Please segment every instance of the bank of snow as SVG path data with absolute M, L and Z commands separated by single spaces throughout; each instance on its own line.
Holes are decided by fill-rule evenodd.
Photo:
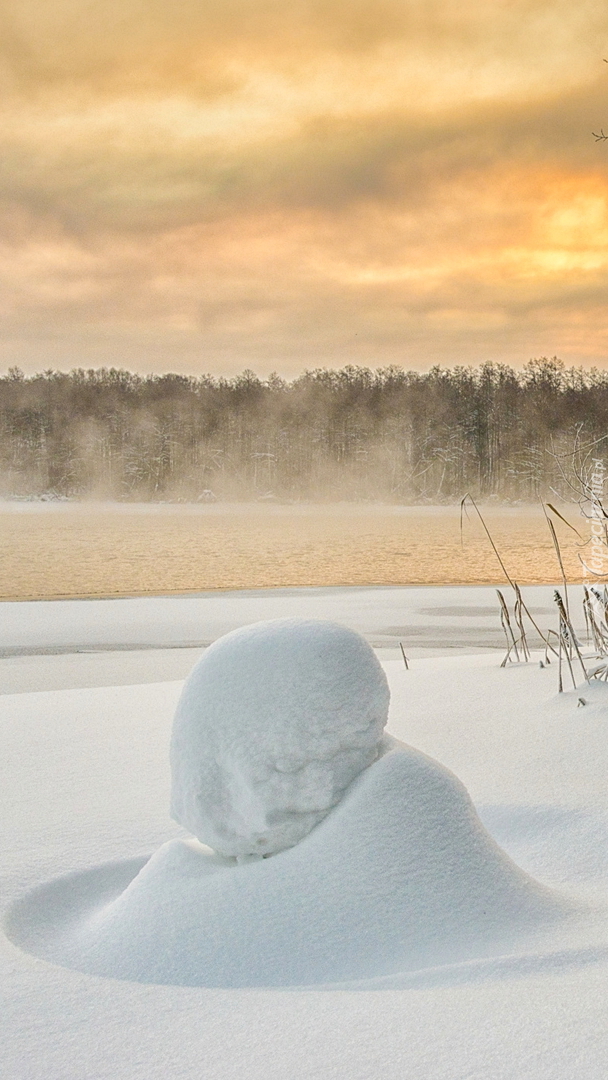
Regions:
M 416 661 L 409 673 L 398 663 L 386 664 L 392 695 L 390 730 L 455 773 L 465 785 L 487 830 L 523 870 L 583 912 L 596 907 L 595 921 L 579 922 L 521 917 L 520 877 L 502 910 L 508 919 L 481 943 L 478 935 L 468 954 L 446 955 L 408 981 L 395 974 L 358 984 L 359 991 L 240 991 L 113 981 L 42 962 L 4 941 L 0 955 L 6 994 L 1 1054 L 5 1074 L 16 1080 L 75 1080 L 87 1075 L 106 1080 L 158 1080 L 197 1077 L 230 1080 L 237 1077 L 366 1080 L 371 1076 L 433 1080 L 559 1080 L 572 1076 L 603 1080 L 608 1051 L 605 1003 L 608 992 L 608 933 L 603 912 L 608 885 L 608 710 L 603 686 L 581 692 L 590 703 L 577 708 L 577 693 L 556 697 L 554 672 L 533 666 L 500 670 L 496 655 Z M 150 853 L 181 833 L 168 819 L 167 751 L 171 718 L 180 690 L 179 684 L 5 696 L 0 727 L 2 780 L 8 811 L 0 822 L 6 901 L 29 895 L 55 875 L 76 870 L 85 895 L 93 868 L 113 862 L 122 871 L 121 893 Z M 355 861 L 366 840 L 366 807 L 360 803 L 348 841 Z M 524 877 L 523 895 L 534 913 L 540 896 Z M 444 853 L 424 870 L 427 882 L 447 865 Z M 260 863 L 223 870 L 225 876 L 256 871 Z M 402 785 L 390 783 L 391 798 L 402 799 Z M 285 852 L 261 863 L 264 868 L 290 855 Z M 364 992 L 387 984 L 402 989 Z M 389 753 L 367 772 L 394 759 Z M 157 859 L 173 858 L 171 845 Z M 456 905 L 446 925 L 455 926 Z M 443 900 L 432 897 L 435 912 Z
M 386 754 L 357 778 L 340 804 L 297 845 L 268 859 L 242 864 L 216 855 L 198 842 L 174 840 L 162 847 L 115 900 L 98 907 L 117 868 L 110 866 L 105 881 L 99 872 L 43 887 L 14 908 L 8 927 L 13 939 L 48 959 L 96 974 L 148 982 L 227 987 L 295 985 L 367 980 L 467 960 L 534 949 L 573 909 L 558 897 L 532 880 L 505 855 L 481 824 L 462 784 L 438 763 L 395 741 Z

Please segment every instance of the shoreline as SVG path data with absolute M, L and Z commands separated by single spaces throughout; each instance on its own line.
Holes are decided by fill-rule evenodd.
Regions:
M 228 588 L 223 586 L 209 587 L 198 592 L 190 590 L 159 591 L 61 593 L 40 595 L 0 595 L 0 604 L 7 603 L 29 604 L 36 603 L 103 601 L 174 598 L 179 599 L 196 599 L 210 595 L 232 595 L 240 593 L 269 594 L 294 590 L 336 590 L 368 588 L 372 590 L 391 589 L 491 588 L 510 590 L 510 583 L 498 579 L 494 580 L 469 581 L 465 582 L 452 580 L 434 581 L 419 580 L 402 583 L 387 582 L 364 585 L 354 582 L 350 584 L 339 583 L 323 584 L 310 583 L 280 584 L 273 586 L 251 586 L 245 585 L 240 588 Z M 551 576 L 544 580 L 532 580 L 518 579 L 517 584 L 522 588 L 550 587 L 562 590 L 562 583 L 556 583 Z M 569 580 L 568 587 L 582 587 L 583 581 Z

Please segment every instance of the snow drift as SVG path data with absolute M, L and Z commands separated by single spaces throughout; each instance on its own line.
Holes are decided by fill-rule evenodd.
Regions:
M 12 940 L 50 960 L 94 974 L 135 981 L 216 987 L 281 986 L 351 983 L 515 951 L 569 911 L 565 903 L 520 870 L 485 831 L 462 783 L 439 763 L 383 734 L 390 699 L 386 678 L 370 646 L 356 633 L 331 623 L 295 619 L 256 624 L 227 635 L 208 650 L 187 681 L 176 710 L 171 747 L 173 815 L 199 839 L 170 841 L 144 863 L 114 864 L 45 885 L 15 906 L 9 919 Z
M 44 938 L 33 950 L 47 959 L 94 974 L 136 981 L 222 987 L 309 985 L 356 981 L 519 950 L 568 912 L 563 901 L 532 880 L 512 862 L 485 831 L 462 784 L 442 766 L 418 752 L 386 738 L 386 753 L 356 779 L 342 801 L 299 844 L 268 859 L 243 863 L 216 855 L 197 841 L 170 841 L 157 851 L 119 896 L 99 908 L 89 894 L 103 892 L 97 869 L 94 887 L 68 879 L 13 912 L 10 936 L 27 949 L 34 924 L 45 924 Z M 75 893 L 86 898 L 78 912 L 72 910 Z

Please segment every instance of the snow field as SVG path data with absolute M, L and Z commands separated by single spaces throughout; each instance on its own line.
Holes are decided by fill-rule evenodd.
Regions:
M 313 991 L 229 990 L 147 985 L 97 978 L 41 961 L 5 942 L 0 957 L 6 990 L 1 1051 L 7 1076 L 16 1078 L 146 1080 L 164 1077 L 284 1077 L 362 1080 L 377 1076 L 439 1080 L 567 1080 L 571 1077 L 605 1078 L 608 1055 L 605 1014 L 608 973 L 606 922 L 602 911 L 608 878 L 606 692 L 593 686 L 588 706 L 576 709 L 576 695 L 555 696 L 554 673 L 529 666 L 500 672 L 496 655 L 418 660 L 408 674 L 397 661 L 385 665 L 392 691 L 389 730 L 452 769 L 464 782 L 484 823 L 519 866 L 584 909 L 596 904 L 598 917 L 573 924 L 542 919 L 543 935 L 512 941 L 513 952 L 484 958 L 476 941 L 473 959 L 426 967 L 413 981 L 390 975 L 375 989 Z M 166 762 L 170 720 L 180 686 L 148 686 L 5 696 L 0 734 L 8 814 L 1 820 L 6 901 L 59 874 L 146 854 L 180 832 L 167 818 L 168 782 Z M 228 873 L 253 873 L 291 855 L 285 852 L 259 864 L 240 866 Z M 301 845 L 308 844 L 334 817 L 334 811 Z M 390 753 L 367 773 L 394 759 Z

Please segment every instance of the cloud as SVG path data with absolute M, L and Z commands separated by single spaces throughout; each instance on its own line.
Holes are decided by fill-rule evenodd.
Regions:
M 0 277 L 2 283 L 0 361 L 28 367 L 112 362 L 144 367 L 238 370 L 247 365 L 290 372 L 318 363 L 429 363 L 503 358 L 522 362 L 535 353 L 561 353 L 567 360 L 602 361 L 606 355 L 604 299 L 608 273 L 608 151 L 589 134 L 608 123 L 607 71 L 600 49 L 608 34 L 608 13 L 603 3 L 519 0 L 493 5 L 442 0 L 333 1 L 226 0 L 201 4 L 196 0 L 42 4 L 24 0 L 5 14 L 0 133 Z

